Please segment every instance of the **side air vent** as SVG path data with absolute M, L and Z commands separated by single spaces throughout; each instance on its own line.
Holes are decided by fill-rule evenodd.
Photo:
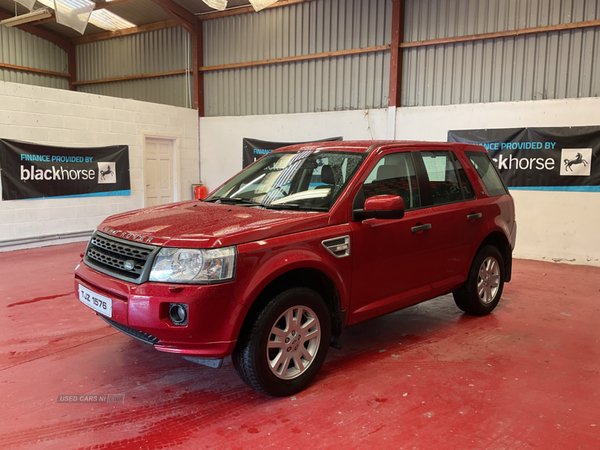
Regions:
M 331 253 L 338 258 L 346 257 L 350 255 L 350 238 L 348 235 L 340 237 L 326 240 L 322 241 L 322 245 Z

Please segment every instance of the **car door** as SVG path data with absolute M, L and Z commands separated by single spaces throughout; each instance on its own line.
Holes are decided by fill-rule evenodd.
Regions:
M 429 281 L 433 290 L 437 292 L 455 289 L 465 281 L 471 262 L 474 245 L 478 245 L 484 226 L 481 213 L 477 208 L 477 202 L 474 190 L 460 162 L 452 151 L 433 149 L 429 151 L 421 151 L 415 154 L 416 165 L 426 173 L 421 182 L 423 203 L 429 206 L 431 213 L 427 219 L 428 229 L 428 243 L 433 251 L 431 255 L 432 263 L 436 268 L 429 273 Z
M 355 194 L 352 204 L 352 209 L 361 209 L 366 199 L 377 195 L 400 195 L 406 205 L 404 218 L 387 220 L 374 218 L 361 221 L 351 221 L 352 239 L 352 274 L 351 299 L 349 323 L 351 324 L 395 310 L 426 298 L 431 288 L 428 282 L 431 270 L 435 268 L 435 260 L 426 227 L 432 210 L 422 205 L 413 152 L 409 151 L 387 150 L 372 165 Z

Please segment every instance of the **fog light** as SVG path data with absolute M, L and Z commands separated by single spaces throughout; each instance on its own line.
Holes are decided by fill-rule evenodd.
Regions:
M 187 325 L 187 319 L 188 305 L 181 303 L 169 303 L 169 317 L 173 324 L 179 326 L 183 326 Z

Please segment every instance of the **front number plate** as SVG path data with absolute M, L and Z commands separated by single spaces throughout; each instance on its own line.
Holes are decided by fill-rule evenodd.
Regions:
M 109 298 L 96 293 L 88 289 L 81 285 L 79 285 L 79 298 L 81 302 L 82 302 L 94 310 L 108 317 L 112 317 L 112 300 Z

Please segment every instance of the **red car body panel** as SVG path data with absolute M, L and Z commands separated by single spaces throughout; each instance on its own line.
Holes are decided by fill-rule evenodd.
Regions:
M 81 264 L 76 271 L 75 290 L 81 284 L 95 292 L 109 296 L 113 301 L 113 311 L 112 320 L 137 330 L 156 336 L 160 336 L 161 343 L 155 346 L 158 350 L 193 355 L 202 355 L 208 357 L 219 357 L 232 351 L 237 339 L 231 339 L 238 334 L 247 310 L 234 297 L 234 282 L 212 285 L 174 285 L 150 282 L 137 285 L 109 277 Z M 168 319 L 167 305 L 171 302 L 187 303 L 189 307 L 188 326 L 174 326 Z
M 240 277 L 237 283 L 236 298 L 248 308 L 261 291 L 278 277 L 295 269 L 309 268 L 319 270 L 324 273 L 335 283 L 340 295 L 341 309 L 346 309 L 350 300 L 349 284 L 352 274 L 352 262 L 350 258 L 337 259 L 322 246 L 321 241 L 349 234 L 350 230 L 348 224 L 343 224 L 286 236 L 277 237 L 272 239 L 245 244 L 238 246 L 238 265 Z
M 146 242 L 149 237 L 153 245 L 188 248 L 206 248 L 223 247 L 245 243 L 250 235 L 253 241 L 285 234 L 291 234 L 325 226 L 329 223 L 329 216 L 324 213 L 267 210 L 212 203 L 205 203 L 192 200 L 139 210 L 109 217 L 97 229 L 117 237 L 138 236 L 146 239 L 136 239 L 141 242 Z
M 204 248 L 237 247 L 237 259 L 234 280 L 215 284 L 186 284 L 147 282 L 138 284 L 103 274 L 82 262 L 75 271 L 75 292 L 81 285 L 112 300 L 112 321 L 154 336 L 161 342 L 154 344 L 158 350 L 208 358 L 222 358 L 232 353 L 249 310 L 261 293 L 278 278 L 298 269 L 317 271 L 325 275 L 334 285 L 338 293 L 339 309 L 346 312 L 344 325 L 351 325 L 455 290 L 465 282 L 472 261 L 482 242 L 495 233 L 504 237 L 512 250 L 517 234 L 511 195 L 490 196 L 463 150 L 485 152 L 482 147 L 454 144 L 364 141 L 360 142 L 335 142 L 293 146 L 277 151 L 290 151 L 309 148 L 367 153 L 364 161 L 335 203 L 328 212 L 283 211 L 192 201 L 145 209 L 109 217 L 98 227 L 98 231 L 117 238 L 159 247 Z M 402 219 L 382 219 L 352 220 L 354 197 L 381 157 L 394 151 L 453 150 L 468 176 L 476 195 L 474 199 L 406 211 Z M 336 257 L 321 243 L 327 239 L 350 236 L 350 257 Z M 167 308 L 170 303 L 188 304 L 189 315 L 187 325 L 175 325 L 170 321 Z M 413 228 L 428 225 L 428 229 Z

